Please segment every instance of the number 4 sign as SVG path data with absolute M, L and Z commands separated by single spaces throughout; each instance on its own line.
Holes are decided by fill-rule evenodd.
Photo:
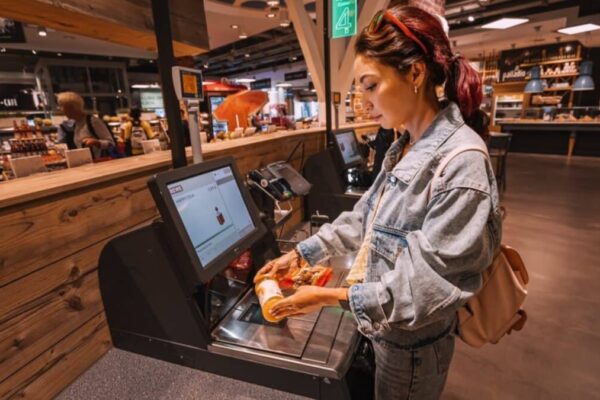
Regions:
M 338 38 L 352 36 L 356 34 L 357 16 L 357 0 L 332 0 L 332 19 L 331 23 L 332 29 L 332 38 Z

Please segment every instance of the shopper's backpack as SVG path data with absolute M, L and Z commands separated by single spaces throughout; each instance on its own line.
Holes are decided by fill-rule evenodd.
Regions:
M 141 123 L 136 124 L 135 122 L 132 122 L 132 126 L 130 135 L 129 139 L 131 142 L 132 151 L 135 153 L 142 153 L 143 151 L 142 141 L 147 139 L 144 129 L 141 125 Z
M 509 334 L 513 330 L 521 330 L 527 319 L 527 315 L 521 307 L 527 294 L 526 286 L 529 281 L 528 274 L 522 259 L 516 250 L 502 244 L 491 265 L 483 271 L 482 276 L 483 283 L 481 288 L 463 307 L 458 310 L 458 334 L 463 341 L 474 347 L 480 347 L 487 343 L 497 343 L 505 334 Z M 489 155 L 486 148 L 471 145 L 457 148 L 442 159 L 434 174 L 431 187 L 440 176 L 450 160 L 459 154 L 468 151 L 478 151 L 486 155 L 489 161 Z M 431 199 L 431 190 L 429 195 Z

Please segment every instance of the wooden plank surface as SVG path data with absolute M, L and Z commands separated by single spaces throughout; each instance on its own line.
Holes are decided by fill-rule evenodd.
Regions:
M 3 240 L 0 241 L 0 288 L 13 281 L 46 265 L 143 222 L 156 215 L 156 208 L 146 185 L 147 178 L 143 177 L 135 180 L 101 188 L 94 191 L 86 192 L 55 201 L 43 202 L 24 210 L 13 209 L 10 213 L 0 213 L 2 224 Z
M 96 0 L 92 2 L 86 2 L 79 0 L 2 0 L 2 17 L 10 18 L 20 21 L 120 44 L 152 51 L 157 51 L 156 41 L 150 4 L 150 0 Z M 172 0 L 171 21 L 173 29 L 173 45 L 175 56 L 195 55 L 208 51 L 209 45 L 203 3 L 190 0 Z
M 46 302 L 71 285 L 80 285 L 82 277 L 97 269 L 99 255 L 108 240 L 104 240 L 100 242 L 27 275 L 1 288 L 2 298 L 0 305 L 0 324 L 12 318 L 22 314 Z
M 47 298 L 36 307 L 8 320 L 0 321 L 0 383 L 64 338 L 82 326 L 91 318 L 103 311 L 103 307 L 99 288 L 97 272 L 93 270 L 84 275 L 79 279 L 67 284 Z
M 91 366 L 110 349 L 111 345 L 110 333 L 103 313 L 99 313 L 86 322 L 81 328 L 65 337 L 0 384 L 0 399 L 23 399 L 40 400 L 51 399 Z

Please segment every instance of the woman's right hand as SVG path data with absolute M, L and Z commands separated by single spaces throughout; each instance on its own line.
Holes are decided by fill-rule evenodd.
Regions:
M 282 277 L 288 272 L 289 268 L 293 266 L 298 262 L 300 257 L 298 253 L 294 250 L 293 250 L 275 259 L 270 261 L 261 268 L 257 273 L 254 279 L 255 284 L 264 278 L 268 278 L 277 279 Z

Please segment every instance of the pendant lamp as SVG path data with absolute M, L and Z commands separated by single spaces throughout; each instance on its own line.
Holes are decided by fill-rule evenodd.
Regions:
M 594 90 L 595 88 L 594 82 L 592 76 L 592 70 L 593 65 L 592 61 L 582 61 L 580 68 L 580 75 L 575 81 L 572 87 L 572 91 L 585 91 Z
M 543 92 L 544 88 L 543 82 L 541 78 L 541 69 L 539 66 L 535 66 L 530 69 L 531 78 L 526 85 L 524 91 L 526 93 L 539 93 Z

